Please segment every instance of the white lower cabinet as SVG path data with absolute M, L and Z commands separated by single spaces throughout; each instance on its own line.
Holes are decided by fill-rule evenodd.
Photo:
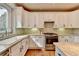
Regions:
M 75 43 L 79 43 L 79 36 L 74 36 L 74 41 Z
M 74 37 L 72 36 L 59 36 L 58 39 L 59 42 L 70 42 L 68 43 L 74 42 Z
M 21 45 L 22 51 L 21 52 L 21 56 L 25 55 L 26 51 L 26 39 L 24 39 L 23 41 L 22 39 Z
M 21 48 L 21 43 L 22 42 L 18 43 L 10 48 L 9 51 L 9 55 L 12 56 L 20 56 Z
M 24 56 L 26 52 L 28 49 L 28 42 L 27 44 L 28 39 L 23 39 L 22 41 L 16 44 L 9 49 L 9 55 L 12 56 Z

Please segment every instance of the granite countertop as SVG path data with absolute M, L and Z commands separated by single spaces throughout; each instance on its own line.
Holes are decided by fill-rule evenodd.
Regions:
M 7 50 L 8 49 L 15 44 L 21 41 L 22 39 L 27 37 L 29 35 L 24 35 L 20 36 L 17 36 L 7 39 L 0 41 L 0 54 Z
M 60 49 L 66 56 L 79 56 L 79 43 L 54 43 L 54 45 Z

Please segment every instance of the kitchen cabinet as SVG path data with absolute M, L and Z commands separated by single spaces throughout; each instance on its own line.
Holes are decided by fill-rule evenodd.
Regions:
M 71 13 L 67 16 L 67 21 L 68 21 L 67 25 L 68 23 L 67 28 L 76 28 L 75 24 L 76 26 L 76 21 L 75 14 L 73 12 Z
M 34 13 L 30 12 L 29 15 L 29 19 L 28 24 L 29 22 L 28 26 L 30 27 L 27 28 L 31 28 L 36 27 L 36 21 Z
M 26 43 L 25 48 L 26 46 L 26 53 L 29 47 L 29 38 L 26 38 Z
M 59 42 L 68 42 L 71 43 L 69 42 L 74 42 L 74 37 L 70 35 L 68 36 L 64 35 L 66 36 L 59 36 L 58 39 Z
M 79 28 L 79 10 L 75 10 L 77 11 L 74 11 L 70 14 L 73 16 L 70 17 L 72 25 L 72 28 Z
M 63 27 L 63 21 L 62 17 L 63 17 L 60 13 L 56 13 L 55 15 L 55 19 L 54 28 L 59 28 Z
M 79 43 L 79 36 L 74 36 L 74 41 L 75 43 Z
M 26 48 L 27 48 L 26 45 L 26 39 L 24 39 L 23 41 L 22 39 L 21 45 L 22 51 L 21 52 L 21 56 L 25 55 L 26 51 L 27 51 Z
M 68 24 L 67 17 L 68 19 L 67 15 L 68 17 L 68 13 L 62 12 L 58 12 L 54 14 L 55 16 L 54 17 L 55 21 L 54 19 L 55 24 L 54 22 L 54 28 L 67 28 Z
M 55 19 L 55 17 L 54 13 L 55 15 L 54 11 L 53 13 L 51 12 L 43 12 L 42 15 L 43 13 L 44 21 L 55 21 L 54 17 Z
M 44 28 L 44 23 L 43 14 L 40 12 L 36 13 L 35 12 L 36 19 L 35 17 L 36 21 L 36 27 L 39 28 Z
M 29 12 L 22 9 L 24 8 L 20 7 L 17 7 L 16 10 L 16 18 L 17 28 L 34 28 L 35 27 L 40 28 L 44 28 L 44 22 L 47 21 L 54 21 L 54 24 L 53 28 L 62 28 L 60 27 L 69 28 L 79 28 L 78 24 L 79 26 L 79 22 L 78 18 L 79 20 L 78 14 L 79 14 L 77 9 L 77 11 L 69 12 Z
M 18 43 L 10 48 L 9 51 L 10 51 L 9 54 L 11 56 L 20 56 L 21 48 L 21 42 Z
M 16 28 L 22 28 L 23 24 L 22 21 L 23 23 L 22 19 L 23 21 L 23 8 L 21 7 L 16 7 Z
M 23 10 L 23 21 L 22 19 L 23 23 L 23 28 L 29 28 L 29 13 L 31 13 L 25 10 Z
M 30 20 L 33 18 L 31 13 L 25 10 L 21 7 L 16 7 L 16 28 L 29 28 L 33 26 L 31 24 L 35 21 Z
M 35 27 L 40 28 L 44 28 L 44 25 L 42 13 L 38 12 L 30 12 L 29 15 L 28 24 L 29 22 L 28 26 L 29 24 L 28 28 L 34 28 Z
M 24 56 L 28 49 L 28 38 L 24 38 L 22 41 L 16 44 L 9 49 L 9 55 L 12 56 Z

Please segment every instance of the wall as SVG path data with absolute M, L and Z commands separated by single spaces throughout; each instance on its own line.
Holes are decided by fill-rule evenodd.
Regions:
M 52 29 L 53 32 L 58 34 L 59 35 L 79 35 L 79 29 L 75 28 L 69 28 L 71 29 L 67 28 L 63 30 L 57 29 Z M 17 28 L 16 30 L 16 34 L 20 35 L 25 34 L 41 34 L 41 32 L 44 33 L 44 29 L 42 28 L 37 29 L 39 30 L 34 31 L 33 32 L 31 28 Z
M 16 34 L 20 35 L 29 34 L 40 34 L 42 29 L 39 29 L 35 30 L 35 31 L 30 28 L 17 28 L 16 30 Z

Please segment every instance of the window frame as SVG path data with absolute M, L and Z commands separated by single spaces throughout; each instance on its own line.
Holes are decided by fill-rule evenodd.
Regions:
M 7 27 L 6 32 L 9 32 L 7 33 L 11 32 L 12 34 L 13 30 L 13 26 L 11 25 L 13 25 L 12 20 L 12 8 L 6 4 L 5 3 L 1 3 L 0 6 L 4 8 L 8 11 L 8 16 L 7 25 L 8 29 Z M 0 31 L 0 33 L 4 33 L 2 32 Z

